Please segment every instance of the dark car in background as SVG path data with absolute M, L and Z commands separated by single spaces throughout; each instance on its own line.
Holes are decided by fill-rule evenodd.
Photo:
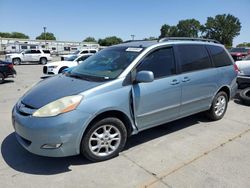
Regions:
M 3 83 L 5 78 L 11 77 L 15 77 L 13 76 L 17 73 L 16 72 L 14 68 L 13 63 L 9 62 L 5 62 L 0 60 L 0 84 L 2 84 Z
M 238 48 L 232 48 L 230 51 L 230 53 L 234 60 L 237 61 L 241 60 L 247 56 L 248 55 L 250 55 L 250 48 L 247 48 L 242 47 Z

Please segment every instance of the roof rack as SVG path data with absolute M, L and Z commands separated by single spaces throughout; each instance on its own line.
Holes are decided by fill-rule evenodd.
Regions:
M 136 42 L 149 41 L 153 41 L 151 40 L 145 40 L 141 39 L 143 40 L 131 40 L 123 41 L 122 43 Z M 155 39 L 154 41 L 156 41 Z
M 179 40 L 194 41 L 200 41 L 207 42 L 211 42 L 219 44 L 221 44 L 219 41 L 212 39 L 199 38 L 185 37 L 164 37 L 166 38 L 159 39 L 158 42 L 162 42 L 174 40 Z

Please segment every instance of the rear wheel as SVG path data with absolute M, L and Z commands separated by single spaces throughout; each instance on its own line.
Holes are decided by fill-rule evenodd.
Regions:
M 127 133 L 126 128 L 122 121 L 116 118 L 110 117 L 111 118 L 106 118 L 99 121 L 95 123 L 87 130 L 82 139 L 81 146 L 81 153 L 87 158 L 92 161 L 99 162 L 97 161 L 102 161 L 110 159 L 118 155 L 120 151 L 124 148 L 127 138 Z
M 21 63 L 21 59 L 19 58 L 14 58 L 12 61 L 14 65 L 20 65 Z
M 212 120 L 218 120 L 222 119 L 226 111 L 228 103 L 228 98 L 227 94 L 223 91 L 220 92 L 215 95 L 217 96 L 215 96 L 210 109 L 207 113 L 207 116 Z
M 44 64 L 42 65 L 47 64 L 47 59 L 45 58 L 40 58 L 40 64 Z
M 4 81 L 4 76 L 1 72 L 0 74 L 0 83 L 1 85 Z

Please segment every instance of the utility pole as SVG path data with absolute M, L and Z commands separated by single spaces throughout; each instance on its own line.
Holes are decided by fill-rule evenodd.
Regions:
M 131 36 L 132 40 L 134 40 L 135 36 L 133 33 Z
M 46 40 L 46 29 L 48 28 L 44 27 L 43 26 L 44 34 L 45 45 L 45 49 L 47 49 Z

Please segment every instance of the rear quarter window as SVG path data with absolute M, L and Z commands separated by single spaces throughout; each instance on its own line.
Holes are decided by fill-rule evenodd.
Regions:
M 182 72 L 188 72 L 205 69 L 213 67 L 212 66 L 208 53 L 204 45 L 179 45 L 178 48 L 179 55 L 181 68 Z
M 50 54 L 50 51 L 48 50 L 43 50 L 44 53 L 49 54 Z
M 225 48 L 223 48 L 219 46 L 210 46 L 210 45 L 206 47 L 209 49 L 213 63 L 214 63 L 215 67 L 220 67 L 232 65 L 233 63 L 231 59 L 224 49 Z

